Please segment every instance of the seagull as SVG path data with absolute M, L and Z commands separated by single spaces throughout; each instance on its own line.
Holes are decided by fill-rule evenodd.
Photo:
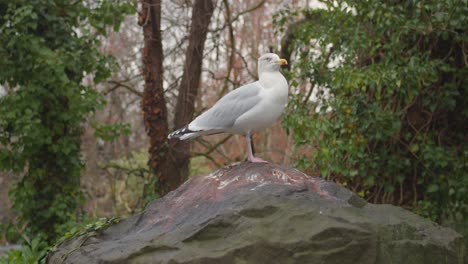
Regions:
M 268 53 L 261 56 L 258 60 L 258 72 L 259 80 L 255 82 L 244 85 L 228 93 L 218 101 L 209 109 L 200 115 L 184 127 L 173 132 L 168 135 L 169 139 L 176 138 L 183 140 L 194 138 L 205 135 L 209 135 L 222 133 L 241 134 L 246 136 L 248 160 L 253 163 L 262 162 L 268 162 L 254 156 L 252 149 L 252 141 L 251 137 L 252 133 L 263 129 L 271 125 L 279 118 L 286 106 L 288 97 L 288 84 L 285 78 L 279 70 L 281 65 L 287 65 L 287 61 L 272 53 Z

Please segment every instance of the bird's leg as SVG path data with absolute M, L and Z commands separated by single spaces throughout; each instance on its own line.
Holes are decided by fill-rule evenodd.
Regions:
M 268 163 L 268 161 L 266 161 L 260 158 L 258 158 L 253 155 L 252 147 L 252 143 L 251 132 L 247 133 L 245 137 L 246 137 L 247 146 L 248 154 L 248 160 L 253 163 Z

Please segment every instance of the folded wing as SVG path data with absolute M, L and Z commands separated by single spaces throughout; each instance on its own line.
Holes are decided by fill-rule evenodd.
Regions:
M 260 93 L 262 88 L 258 81 L 250 84 L 240 87 L 232 91 L 220 99 L 215 105 L 192 121 L 190 124 L 168 135 L 168 138 L 179 138 L 182 140 L 197 137 L 197 136 L 221 133 L 232 128 L 238 118 L 249 111 L 261 101 Z
M 188 125 L 188 129 L 195 131 L 217 130 L 228 129 L 232 127 L 237 119 L 252 108 L 259 103 L 261 99 L 260 94 L 261 87 L 259 83 L 255 82 L 241 87 L 232 91 L 222 98 L 211 108 L 199 116 Z

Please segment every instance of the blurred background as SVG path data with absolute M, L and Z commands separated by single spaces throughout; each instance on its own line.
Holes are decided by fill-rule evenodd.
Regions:
M 289 66 L 282 70 L 290 85 L 290 100 L 282 119 L 268 129 L 254 135 L 255 151 L 261 157 L 277 164 L 295 167 L 312 176 L 321 176 L 347 187 L 372 203 L 388 203 L 400 206 L 466 234 L 468 209 L 467 80 L 468 49 L 467 42 L 468 8 L 464 1 L 420 1 L 404 0 L 372 1 L 259 0 L 113 1 L 97 0 L 75 1 L 17 1 L 1 0 L 0 6 L 0 245 L 7 249 L 12 245 L 23 244 L 23 249 L 3 252 L 5 263 L 35 263 L 49 246 L 86 228 L 101 228 L 142 210 L 147 203 L 160 197 L 178 186 L 190 177 L 209 173 L 223 166 L 245 160 L 245 138 L 224 134 L 200 138 L 190 142 L 167 142 L 166 137 L 169 132 L 186 124 L 229 91 L 257 79 L 257 57 L 272 51 L 289 61 Z

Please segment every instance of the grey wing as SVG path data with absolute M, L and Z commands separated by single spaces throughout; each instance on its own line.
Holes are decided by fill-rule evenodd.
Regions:
M 260 95 L 261 87 L 258 81 L 238 88 L 232 91 L 223 97 L 211 108 L 199 116 L 188 125 L 189 129 L 194 131 L 217 130 L 227 129 L 233 126 L 237 118 L 238 118 L 258 104 L 261 99 Z

